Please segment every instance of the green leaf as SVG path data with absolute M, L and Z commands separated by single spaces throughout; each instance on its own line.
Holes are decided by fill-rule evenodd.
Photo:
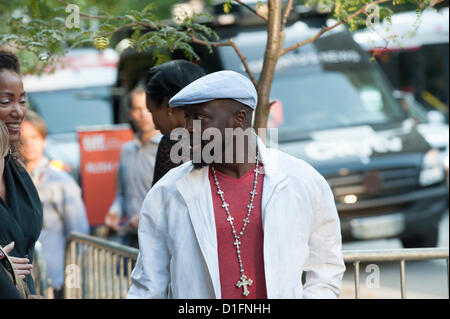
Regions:
M 231 1 L 228 1 L 223 4 L 223 9 L 224 13 L 228 14 L 231 11 L 232 5 Z

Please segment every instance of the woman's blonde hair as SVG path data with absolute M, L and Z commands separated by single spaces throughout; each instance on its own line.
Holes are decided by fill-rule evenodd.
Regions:
M 10 148 L 9 141 L 9 134 L 8 129 L 5 123 L 1 121 L 0 122 L 0 156 L 4 157 L 7 155 Z

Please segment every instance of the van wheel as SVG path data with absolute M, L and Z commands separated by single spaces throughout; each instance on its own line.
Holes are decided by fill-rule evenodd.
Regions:
M 438 237 L 439 230 L 438 232 L 438 227 L 434 227 L 428 230 L 428 232 L 423 234 L 419 234 L 412 237 L 405 238 L 401 238 L 401 241 L 404 248 L 417 248 L 436 247 L 438 243 Z

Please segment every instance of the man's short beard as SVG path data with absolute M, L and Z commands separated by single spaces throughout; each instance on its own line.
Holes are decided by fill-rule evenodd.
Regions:
M 212 164 L 213 163 L 206 163 L 203 158 L 203 156 L 200 156 L 200 162 L 196 161 L 194 161 L 194 157 L 192 151 L 191 154 L 191 159 L 193 163 L 193 168 L 197 170 L 197 169 L 201 169 L 208 166 Z M 203 149 L 206 143 L 207 142 L 201 141 L 202 145 L 200 151 L 202 155 L 203 153 Z
M 198 163 L 194 163 L 193 161 L 193 168 L 196 170 L 201 169 L 205 167 L 211 165 L 209 164 L 208 164 L 202 161 L 203 162 Z

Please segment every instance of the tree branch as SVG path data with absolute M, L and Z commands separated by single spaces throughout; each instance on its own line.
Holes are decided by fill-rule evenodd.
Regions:
M 430 5 L 433 7 L 438 4 L 445 1 L 446 0 L 434 0 L 432 1 L 431 1 Z
M 284 26 L 287 22 L 287 18 L 288 20 L 289 15 L 293 8 L 293 0 L 288 0 L 287 6 L 286 6 L 283 17 L 283 21 L 282 22 Z
M 242 62 L 246 72 L 249 76 L 251 80 L 255 87 L 256 89 L 257 85 L 257 82 L 247 63 L 246 58 L 244 57 L 239 49 L 235 43 L 232 38 L 229 41 L 231 45 L 232 46 Z
M 380 53 L 377 52 L 383 51 L 387 48 L 389 44 L 389 40 L 387 39 L 381 34 L 377 31 L 374 25 L 371 20 L 368 20 L 367 23 L 368 23 L 368 27 L 376 34 L 385 42 L 385 46 L 383 47 L 375 47 L 374 57 L 375 56 Z M 363 13 L 367 16 L 370 16 L 365 12 Z
M 133 23 L 124 24 L 117 28 L 103 35 L 104 36 L 110 36 L 119 31 L 126 28 L 131 28 L 137 26 L 139 26 L 143 28 L 147 28 L 153 30 L 159 30 L 148 24 L 141 22 L 131 22 Z
M 254 9 L 245 3 L 242 2 L 242 0 L 232 0 L 238 3 L 246 8 L 256 15 L 262 19 L 266 22 L 268 22 L 268 18 L 265 16 L 260 14 Z
M 192 30 L 189 31 L 191 37 L 191 41 L 194 43 L 205 46 L 219 47 L 226 46 L 230 46 L 233 48 L 240 59 L 244 67 L 246 72 L 249 76 L 251 80 L 255 87 L 257 86 L 257 82 L 254 76 L 249 67 L 246 59 L 243 55 L 241 51 L 239 49 L 232 38 L 225 42 L 209 42 L 201 40 L 195 37 L 195 36 Z
M 317 34 L 310 38 L 304 41 L 300 42 L 285 49 L 281 52 L 280 56 L 282 56 L 289 52 L 290 52 L 300 47 L 315 41 L 317 39 L 323 34 L 334 29 L 339 26 L 354 18 L 363 13 L 370 7 L 376 5 L 387 2 L 392 2 L 392 0 L 379 0 L 372 2 L 365 5 L 360 9 L 355 12 L 348 17 L 348 18 L 338 22 L 332 26 L 328 27 L 323 27 L 320 32 L 317 33 Z

